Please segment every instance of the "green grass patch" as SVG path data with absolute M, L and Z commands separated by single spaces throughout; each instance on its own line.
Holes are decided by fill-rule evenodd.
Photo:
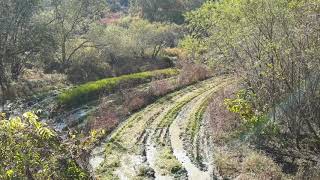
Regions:
M 182 108 L 189 102 L 191 101 L 189 99 L 178 103 L 178 104 L 171 109 L 169 111 L 165 116 L 161 122 L 160 121 L 159 127 L 165 128 L 163 127 L 169 127 L 177 116 Z
M 182 174 L 184 171 L 184 167 L 183 169 L 182 165 L 176 158 L 173 154 L 172 150 L 168 147 L 166 147 L 162 150 L 161 150 L 157 158 L 156 162 L 156 166 L 157 166 L 160 168 L 162 175 L 171 175 L 169 174 L 177 175 Z
M 58 103 L 65 107 L 70 107 L 75 106 L 89 102 L 98 99 L 102 95 L 107 95 L 114 92 L 122 87 L 128 88 L 140 84 L 145 83 L 153 79 L 158 78 L 165 78 L 177 75 L 180 72 L 176 69 L 170 68 L 168 69 L 150 71 L 132 74 L 120 76 L 118 77 L 108 78 L 80 85 L 72 89 L 68 90 L 64 92 L 58 96 Z
M 203 116 L 209 103 L 209 101 L 207 100 L 205 100 L 196 111 L 194 114 L 194 116 L 191 116 L 188 122 L 187 128 L 186 130 L 188 135 L 190 135 L 191 141 L 192 143 L 195 137 L 198 133 L 200 130 L 200 124 L 203 118 Z

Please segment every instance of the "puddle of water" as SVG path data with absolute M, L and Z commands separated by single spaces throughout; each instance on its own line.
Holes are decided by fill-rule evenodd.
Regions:
M 157 151 L 156 147 L 152 141 L 152 135 L 151 133 L 147 140 L 146 147 L 146 154 L 147 160 L 151 168 L 154 169 L 155 173 L 155 180 L 173 180 L 173 178 L 169 176 L 165 176 L 161 175 L 161 174 L 156 166 Z

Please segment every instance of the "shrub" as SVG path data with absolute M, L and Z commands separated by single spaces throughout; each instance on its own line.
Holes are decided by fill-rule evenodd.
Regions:
M 43 123 L 41 123 L 35 114 L 29 112 L 24 114 L 22 118 L 17 117 L 9 119 L 6 119 L 5 114 L 0 114 L 0 179 L 77 179 L 88 179 L 87 174 L 70 158 L 71 156 L 65 148 L 65 144 L 61 144 L 55 132 L 48 127 Z
M 79 60 L 72 63 L 70 67 L 67 71 L 66 73 L 69 81 L 73 82 L 74 83 L 82 83 L 99 79 L 112 76 L 112 70 L 110 66 L 107 62 L 105 62 L 102 60 L 92 57 L 87 57 L 83 60 Z
M 100 96 L 104 94 L 109 94 L 119 89 L 119 86 L 123 84 L 128 84 L 129 87 L 149 81 L 156 77 L 157 75 L 162 74 L 167 77 L 173 76 L 178 74 L 178 71 L 175 69 L 162 69 L 164 70 L 149 71 L 145 72 L 126 75 L 121 76 L 117 77 L 104 79 L 97 81 L 87 83 L 76 87 L 70 90 L 68 90 L 58 96 L 58 101 L 60 105 L 68 107 L 86 103 L 87 102 L 97 99 Z
M 151 90 L 152 94 L 154 94 L 156 96 L 161 96 L 167 94 L 167 93 L 172 91 L 176 88 L 174 84 L 171 82 L 167 80 L 159 80 L 157 81 L 153 81 L 151 84 Z
M 146 177 L 154 177 L 155 172 L 154 171 L 153 169 L 148 166 L 144 165 L 142 165 L 138 167 L 138 171 L 137 175 L 139 176 Z
M 138 91 L 135 90 L 131 91 L 125 91 L 122 93 L 124 100 L 123 105 L 126 110 L 127 108 L 129 112 L 132 112 L 142 108 L 143 107 L 151 102 L 152 102 L 153 96 L 150 92 L 149 90 L 142 91 Z
M 225 99 L 225 105 L 226 105 L 228 110 L 231 112 L 238 114 L 244 121 L 248 121 L 252 119 L 255 116 L 253 104 L 253 99 L 255 98 L 255 94 L 252 93 L 252 92 L 245 90 L 240 90 L 237 94 L 237 98 L 231 99 Z
M 207 68 L 201 65 L 194 64 L 190 63 L 184 63 L 182 66 L 182 70 L 179 76 L 179 84 L 183 86 L 189 85 L 198 81 L 200 81 L 206 79 L 208 76 L 209 78 L 209 72 Z
M 218 150 L 220 151 L 216 151 L 214 155 L 215 156 L 214 161 L 215 159 L 215 164 L 220 175 L 224 177 L 235 177 L 236 175 L 239 171 L 240 163 L 236 153 L 225 150 Z
M 274 162 L 273 160 L 262 154 L 255 152 L 251 152 L 244 160 L 242 163 L 242 173 L 249 175 L 250 178 L 250 175 L 252 179 L 264 179 L 262 180 L 271 179 L 281 179 L 282 175 L 281 170 Z

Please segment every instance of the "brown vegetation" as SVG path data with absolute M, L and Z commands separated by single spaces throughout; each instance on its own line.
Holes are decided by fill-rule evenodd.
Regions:
M 173 91 L 175 89 L 175 85 L 174 82 L 171 82 L 167 80 L 160 80 L 158 81 L 153 81 L 151 84 L 151 92 L 156 96 L 162 96 L 168 93 Z
M 203 80 L 209 77 L 210 74 L 208 68 L 203 65 L 195 64 L 186 62 L 182 62 L 182 70 L 180 75 L 178 84 L 185 86 L 185 85 L 189 85 L 195 82 Z
M 235 130 L 240 125 L 239 121 L 235 115 L 227 110 L 224 104 L 224 99 L 232 97 L 234 93 L 238 87 L 237 85 L 231 85 L 226 87 L 212 96 L 211 100 L 206 113 L 208 114 L 210 127 L 211 128 L 211 132 L 216 143 L 228 134 Z
M 254 148 L 250 146 L 247 142 L 239 141 L 239 137 L 237 132 L 241 131 L 242 125 L 241 120 L 234 114 L 228 111 L 223 101 L 227 98 L 233 97 L 235 92 L 239 89 L 239 84 L 234 84 L 226 87 L 213 95 L 206 112 L 208 115 L 210 130 L 213 138 L 214 148 L 214 161 L 217 171 L 222 178 L 234 178 L 238 180 L 244 180 L 259 179 L 263 180 L 280 179 L 284 177 L 279 166 L 269 157 L 264 154 L 259 152 Z
M 89 121 L 88 126 L 88 131 L 87 129 L 88 133 L 90 130 L 103 129 L 108 133 L 112 131 L 119 123 L 120 121 L 119 116 L 116 112 L 116 109 L 113 107 L 104 103 L 102 103 L 99 107 L 98 111 L 96 112 L 96 116 L 94 116 L 94 118 Z

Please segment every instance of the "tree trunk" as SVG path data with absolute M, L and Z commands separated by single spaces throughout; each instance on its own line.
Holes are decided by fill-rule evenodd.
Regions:
M 6 99 L 7 87 L 8 83 L 7 82 L 7 78 L 5 74 L 5 70 L 3 64 L 1 62 L 0 60 L 0 82 L 1 94 L 2 92 L 0 100 L 1 102 L 2 109 L 3 109 Z
M 22 72 L 23 68 L 23 66 L 22 62 L 17 61 L 13 61 L 11 65 L 11 76 L 12 80 L 18 80 L 18 79 Z
M 64 36 L 62 41 L 61 48 L 61 54 L 62 64 L 61 71 L 64 72 L 66 70 L 67 66 L 66 50 L 66 39 Z

